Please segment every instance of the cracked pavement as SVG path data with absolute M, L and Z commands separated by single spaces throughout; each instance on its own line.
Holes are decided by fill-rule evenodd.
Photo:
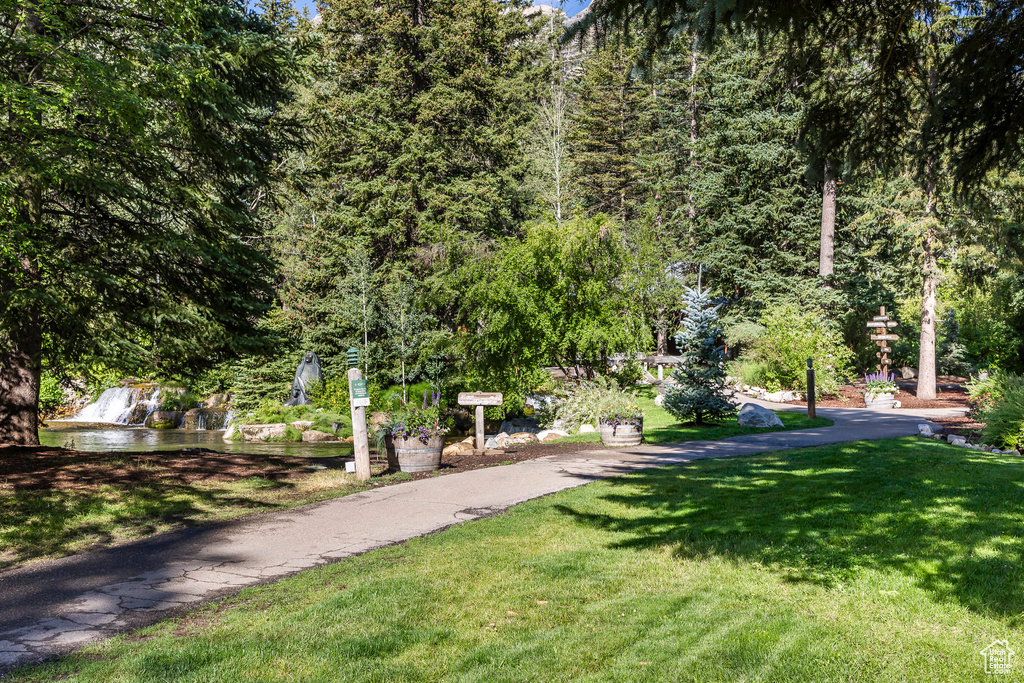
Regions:
M 0 674 L 163 619 L 197 604 L 377 548 L 435 532 L 456 524 L 497 514 L 513 505 L 603 478 L 642 469 L 706 458 L 717 458 L 867 439 L 876 439 L 917 434 L 917 425 L 930 417 L 946 416 L 956 411 L 903 411 L 883 413 L 854 409 L 819 410 L 819 415 L 835 420 L 833 427 L 742 436 L 719 441 L 572 453 L 400 484 L 284 511 L 171 532 L 123 545 L 0 573 Z

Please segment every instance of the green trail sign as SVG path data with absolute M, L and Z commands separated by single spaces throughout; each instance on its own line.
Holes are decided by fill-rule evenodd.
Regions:
M 369 407 L 370 403 L 370 398 L 368 392 L 366 380 L 353 380 L 351 383 L 351 405 L 354 407 Z

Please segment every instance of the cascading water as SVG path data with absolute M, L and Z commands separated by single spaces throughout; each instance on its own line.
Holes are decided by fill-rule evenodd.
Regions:
M 60 421 L 111 424 L 125 426 L 144 424 L 146 418 L 159 407 L 159 390 L 151 387 L 116 387 L 105 390 L 96 402 L 88 405 L 74 416 Z

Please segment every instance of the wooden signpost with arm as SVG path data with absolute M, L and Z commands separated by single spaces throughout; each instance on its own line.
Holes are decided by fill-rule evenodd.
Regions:
M 892 320 L 886 313 L 885 307 L 881 306 L 879 315 L 873 317 L 872 321 L 866 324 L 871 334 L 870 339 L 880 347 L 880 351 L 875 354 L 879 359 L 877 367 L 880 373 L 887 373 L 892 362 L 888 357 L 888 353 L 893 351 L 887 342 L 898 340 L 898 335 L 888 333 L 888 329 L 895 327 L 899 324 Z

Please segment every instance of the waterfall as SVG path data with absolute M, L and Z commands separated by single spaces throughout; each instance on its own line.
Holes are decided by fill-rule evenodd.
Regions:
M 142 393 L 142 389 L 129 387 L 117 387 L 105 390 L 96 402 L 88 405 L 77 414 L 66 420 L 74 422 L 89 422 L 128 425 L 132 411 Z
M 235 416 L 234 410 L 229 409 L 226 413 L 224 420 L 223 429 L 225 430 L 229 427 Z
M 149 415 L 159 407 L 160 389 L 149 387 L 116 387 L 105 390 L 97 401 L 88 405 L 74 416 L 60 421 L 113 424 L 124 426 L 144 424 Z

